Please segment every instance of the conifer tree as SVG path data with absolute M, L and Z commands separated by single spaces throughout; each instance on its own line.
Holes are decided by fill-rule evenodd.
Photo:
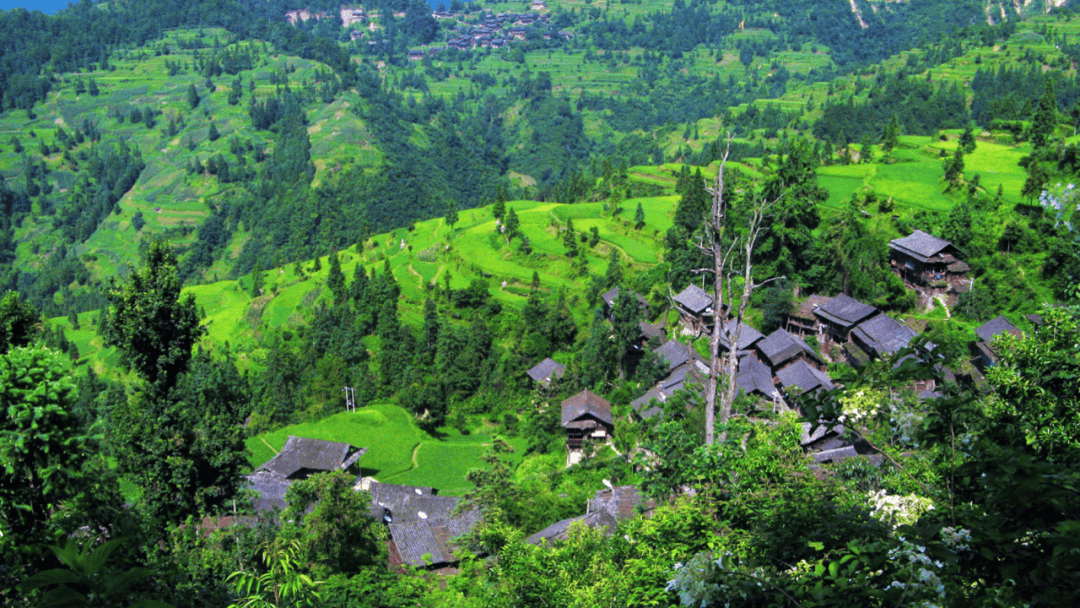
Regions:
M 190 84 L 187 93 L 187 103 L 191 109 L 195 109 L 199 105 L 200 101 L 200 97 L 196 89 L 194 84 Z
M 517 235 L 520 225 L 518 217 L 516 213 L 512 207 L 509 207 L 506 213 L 506 220 L 504 230 L 507 244 L 509 244 L 512 238 Z
M 1057 100 L 1052 79 L 1048 79 L 1044 93 L 1037 106 L 1029 131 L 1029 137 L 1035 151 L 1037 152 L 1046 147 L 1053 135 L 1057 125 Z
M 327 285 L 334 297 L 335 307 L 344 303 L 349 295 L 346 289 L 346 284 L 345 277 L 342 271 L 340 261 L 336 251 L 332 251 L 329 256 L 329 261 L 330 267 L 328 272 Z
M 893 114 L 892 118 L 885 128 L 880 142 L 883 154 L 889 154 L 899 143 L 898 139 L 900 134 L 900 128 L 897 116 Z
M 640 202 L 637 205 L 635 213 L 635 230 L 641 230 L 645 225 L 645 216 L 643 208 Z

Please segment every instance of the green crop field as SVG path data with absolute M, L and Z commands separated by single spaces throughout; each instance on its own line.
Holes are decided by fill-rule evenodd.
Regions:
M 249 461 L 254 468 L 269 460 L 283 446 L 289 435 L 344 442 L 369 449 L 360 460 L 361 475 L 374 477 L 381 482 L 436 487 L 443 495 L 460 495 L 470 487 L 464 476 L 472 469 L 482 467 L 480 458 L 494 437 L 482 420 L 477 420 L 475 428 L 466 436 L 454 429 L 440 428 L 438 439 L 418 428 L 411 414 L 393 403 L 374 402 L 355 412 L 343 412 L 312 423 L 294 425 L 247 439 Z M 516 449 L 512 464 L 520 462 L 525 442 L 521 437 L 507 440 Z

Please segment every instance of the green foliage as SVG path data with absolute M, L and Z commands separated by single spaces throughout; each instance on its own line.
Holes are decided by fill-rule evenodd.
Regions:
M 173 608 L 172 604 L 156 600 L 144 599 L 135 600 L 139 595 L 133 588 L 155 574 L 149 569 L 137 567 L 119 571 L 110 561 L 110 556 L 125 543 L 127 539 L 113 539 L 96 546 L 92 541 L 85 542 L 80 549 L 77 539 L 68 539 L 66 546 L 49 546 L 64 567 L 39 572 L 28 579 L 21 587 L 24 592 L 51 587 L 41 598 L 38 606 L 53 607 L 129 606 L 133 608 Z
M 288 545 L 278 546 L 266 546 L 262 548 L 263 563 L 265 571 L 259 574 L 253 572 L 239 571 L 233 572 L 228 578 L 235 583 L 239 599 L 228 608 L 297 608 L 305 606 L 316 606 L 321 597 L 317 589 L 322 584 L 301 571 L 299 540 Z
M 291 484 L 286 493 L 287 508 L 281 516 L 285 523 L 279 535 L 279 543 L 283 540 L 292 542 L 297 551 L 296 557 L 316 576 L 321 578 L 338 573 L 352 573 L 361 569 L 382 566 L 386 559 L 383 543 L 384 529 L 378 522 L 367 515 L 371 502 L 370 494 L 353 491 L 353 477 L 341 471 L 318 474 Z
M 16 292 L 8 291 L 0 302 L 0 351 L 7 352 L 10 348 L 27 346 L 38 332 L 37 324 L 39 320 L 38 312 L 30 305 L 22 301 L 21 296 Z
M 103 328 L 103 335 L 108 343 L 119 347 L 123 355 L 123 360 L 160 393 L 166 392 L 175 385 L 178 377 L 185 370 L 192 355 L 192 349 L 202 330 L 192 294 L 181 299 L 176 257 L 167 243 L 156 240 L 151 242 L 146 254 L 142 268 L 132 273 L 123 285 L 112 284 L 106 295 L 111 305 L 108 324 Z

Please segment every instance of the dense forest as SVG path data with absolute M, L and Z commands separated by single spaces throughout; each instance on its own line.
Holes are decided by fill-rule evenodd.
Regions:
M 1080 20 L 1068 6 L 1021 15 L 967 1 L 839 2 L 508 3 L 383 0 L 355 8 L 328 1 L 244 0 L 98 3 L 84 0 L 52 16 L 18 8 L 0 13 L 0 404 L 0 604 L 15 606 L 972 606 L 1068 605 L 1078 597 L 1080 328 L 1080 91 L 1076 84 Z M 289 479 L 273 497 L 262 478 L 300 442 L 321 441 L 356 454 Z M 948 267 L 920 277 L 898 250 L 930 242 Z

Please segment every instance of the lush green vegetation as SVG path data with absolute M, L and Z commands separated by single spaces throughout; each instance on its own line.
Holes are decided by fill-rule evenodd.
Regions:
M 982 3 L 940 0 L 906 3 L 549 0 L 541 24 L 499 48 L 444 49 L 409 62 L 409 48 L 434 49 L 494 12 L 526 10 L 522 3 L 450 3 L 453 21 L 437 22 L 422 1 L 387 0 L 368 5 L 366 26 L 342 27 L 338 3 L 319 0 L 304 7 L 325 17 L 286 24 L 287 2 L 82 2 L 53 18 L 17 9 L 0 16 L 0 288 L 1 404 L 9 414 L 0 429 L 0 603 L 88 594 L 102 606 L 159 598 L 184 607 L 264 600 L 270 587 L 331 606 L 720 605 L 1071 605 L 1076 599 L 1075 351 L 1080 274 L 1078 199 L 1080 91 L 1076 84 L 1080 20 L 1064 9 L 987 26 Z M 696 393 L 670 398 L 660 424 L 638 422 L 628 406 L 665 374 L 653 354 L 640 355 L 642 321 L 708 355 L 707 339 L 679 335 L 670 296 L 703 276 L 702 241 L 743 236 L 753 205 L 772 201 L 751 261 L 756 282 L 783 276 L 748 299 L 747 319 L 762 330 L 778 327 L 801 295 L 846 293 L 886 311 L 937 345 L 903 366 L 829 364 L 840 389 L 799 399 L 804 421 L 831 425 L 846 415 L 847 439 L 866 443 L 885 460 L 810 469 L 795 417 L 743 398 L 709 445 Z M 291 487 L 280 519 L 218 530 L 202 516 L 251 516 L 240 475 L 271 458 L 291 434 L 369 447 L 356 472 L 385 482 L 435 487 L 483 513 L 454 576 L 389 570 L 382 527 L 362 515 L 368 499 L 345 474 L 317 476 Z M 917 228 L 950 240 L 965 254 L 975 286 L 947 307 L 918 299 L 888 267 L 886 243 Z M 577 528 L 555 549 L 526 544 L 522 537 L 575 514 L 605 482 L 636 485 L 663 504 L 650 518 L 623 522 L 615 537 Z M 617 439 L 569 468 L 558 404 L 585 387 L 613 402 Z M 974 328 L 1002 312 L 1029 334 L 1025 341 L 1000 343 L 1003 361 L 984 377 L 967 361 Z M 732 220 L 717 232 L 702 229 L 712 198 L 707 190 L 725 158 L 724 191 Z M 563 381 L 538 389 L 524 371 L 549 355 L 568 366 Z M 912 377 L 936 379 L 946 398 L 922 403 L 909 388 Z M 128 543 L 77 546 L 78 530 L 101 530 Z M 343 386 L 355 387 L 358 411 L 344 412 Z M 617 287 L 613 312 L 604 312 L 599 295 Z M 1025 314 L 1038 312 L 1049 324 L 1037 333 Z M 954 384 L 934 362 L 960 373 Z

